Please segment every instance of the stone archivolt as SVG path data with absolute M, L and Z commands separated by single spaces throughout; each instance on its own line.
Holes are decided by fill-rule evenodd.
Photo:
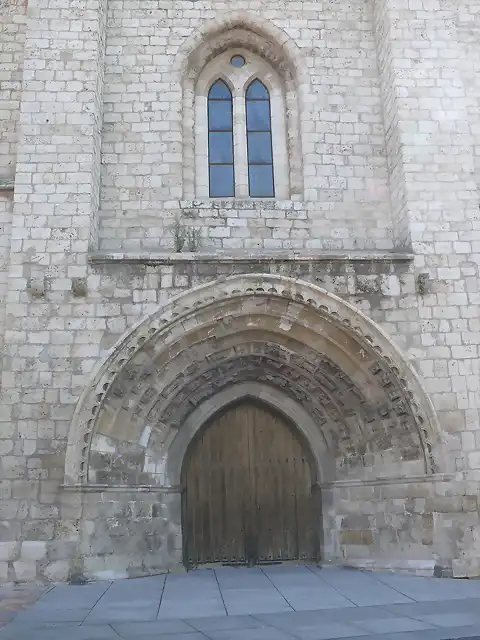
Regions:
M 139 324 L 119 343 L 79 402 L 71 431 L 66 464 L 65 484 L 146 485 L 171 485 L 180 475 L 181 460 L 169 460 L 169 450 L 193 411 L 213 401 L 221 391 L 245 382 L 256 382 L 281 390 L 285 397 L 300 405 L 316 423 L 322 445 L 333 463 L 330 474 L 318 474 L 324 479 L 373 478 L 405 473 L 431 473 L 437 470 L 440 452 L 435 416 L 416 376 L 386 335 L 360 312 L 338 298 L 310 284 L 278 276 L 252 275 L 229 278 L 189 291 Z

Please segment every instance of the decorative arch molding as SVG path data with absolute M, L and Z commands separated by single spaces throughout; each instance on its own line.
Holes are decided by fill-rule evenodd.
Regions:
M 70 431 L 66 457 L 65 485 L 83 484 L 87 482 L 88 461 L 92 436 L 109 414 L 112 393 L 122 376 L 127 375 L 128 368 L 141 364 L 140 377 L 154 373 L 160 384 L 159 393 L 164 389 L 166 371 L 172 372 L 180 364 L 175 359 L 175 353 L 187 355 L 191 367 L 194 352 L 202 359 L 201 341 L 193 343 L 193 352 L 186 352 L 188 337 L 192 331 L 221 340 L 222 334 L 229 334 L 228 327 L 232 323 L 232 335 L 236 332 L 235 319 L 243 311 L 243 325 L 262 332 L 262 318 L 274 325 L 276 335 L 289 338 L 295 331 L 302 333 L 307 328 L 306 339 L 310 342 L 315 333 L 335 332 L 336 340 L 342 342 L 346 355 L 361 368 L 367 364 L 366 375 L 389 375 L 396 381 L 408 408 L 412 429 L 417 430 L 423 449 L 427 474 L 438 470 L 447 471 L 441 452 L 440 431 L 434 409 L 425 392 L 417 374 L 388 336 L 372 321 L 352 305 L 310 283 L 275 275 L 254 274 L 230 277 L 197 287 L 172 299 L 168 304 L 141 321 L 118 342 L 105 362 L 101 364 L 85 389 L 77 405 Z M 177 372 L 180 380 L 188 373 L 180 367 Z M 150 369 L 153 354 L 159 367 Z M 131 412 L 134 405 L 129 398 L 127 404 Z M 319 344 L 325 344 L 324 337 L 318 335 Z
M 301 51 L 293 40 L 282 30 L 267 20 L 245 11 L 234 11 L 222 15 L 205 23 L 186 39 L 180 48 L 174 61 L 173 70 L 182 83 L 183 136 L 183 187 L 184 199 L 191 200 L 197 197 L 195 174 L 196 86 L 197 80 L 202 71 L 213 59 L 226 51 L 239 49 L 249 51 L 266 61 L 281 77 L 284 89 L 285 115 L 288 156 L 290 172 L 290 197 L 295 200 L 303 196 L 303 174 L 300 114 L 308 107 L 308 100 L 303 99 L 310 91 L 310 83 L 308 74 L 302 59 Z
M 258 15 L 242 10 L 223 13 L 215 18 L 207 21 L 192 33 L 181 45 L 176 55 L 172 69 L 182 77 L 189 76 L 195 77 L 211 57 L 218 54 L 222 46 L 221 36 L 237 29 L 244 30 L 266 42 L 274 44 L 274 50 L 278 57 L 273 60 L 273 65 L 279 70 L 290 74 L 292 80 L 296 79 L 298 89 L 309 87 L 310 83 L 308 74 L 303 64 L 301 50 L 285 31 Z M 241 42 L 240 47 L 245 43 Z

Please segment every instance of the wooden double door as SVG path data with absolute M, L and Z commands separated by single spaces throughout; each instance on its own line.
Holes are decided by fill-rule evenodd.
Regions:
M 318 545 L 317 525 L 320 521 L 319 506 L 312 491 L 312 472 L 308 452 L 292 427 L 282 416 L 265 405 L 244 401 L 228 408 L 209 422 L 193 441 L 187 453 L 183 469 L 183 512 L 184 562 L 189 567 L 207 563 L 250 564 L 299 559 L 306 560 L 317 559 Z

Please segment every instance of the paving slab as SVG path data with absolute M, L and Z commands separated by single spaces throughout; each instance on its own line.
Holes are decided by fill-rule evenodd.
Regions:
M 410 632 L 398 633 L 378 634 L 366 636 L 361 636 L 359 640 L 480 640 L 480 636 L 478 636 L 478 629 L 467 630 L 468 635 L 466 636 L 459 633 L 458 629 L 453 628 L 451 629 L 442 629 L 426 630 Z
M 129 580 L 119 580 L 111 584 L 98 600 L 98 604 L 128 602 L 133 600 L 155 601 L 159 604 L 163 592 L 166 579 L 166 575 L 152 577 L 135 579 Z
M 5 587 L 0 587 L 0 628 L 14 619 L 18 612 L 29 607 L 34 603 L 44 594 L 48 591 L 49 587 L 40 587 L 32 585 L 20 585 L 22 586 Z
M 375 619 L 356 620 L 353 624 L 365 633 L 377 634 L 380 633 L 392 633 L 418 631 L 435 629 L 435 626 L 418 620 L 407 618 L 388 618 L 380 619 Z
M 185 574 L 178 574 L 167 577 L 162 595 L 158 613 L 158 619 L 167 618 L 188 618 L 227 615 L 216 576 L 215 570 L 199 570 Z
M 206 637 L 212 640 L 297 640 L 294 635 L 272 627 L 260 627 L 262 628 L 244 629 L 236 629 L 209 631 L 205 632 Z
M 111 623 L 112 628 L 123 638 L 140 637 L 151 635 L 162 636 L 168 634 L 188 634 L 197 630 L 186 622 L 179 620 L 165 620 L 163 621 L 144 622 L 122 623 Z
M 1 640 L 119 640 L 119 635 L 108 625 L 99 625 L 94 627 L 76 626 L 67 627 L 67 626 L 58 627 L 35 629 L 28 627 L 17 627 L 13 626 L 10 630 L 7 625 L 0 633 Z
M 366 573 L 356 570 L 344 569 L 346 570 L 326 568 L 318 574 L 321 579 L 355 604 L 359 606 L 373 606 L 377 605 L 408 603 L 413 601 L 411 598 L 385 583 L 381 583 Z
M 393 614 L 402 616 L 417 617 L 420 615 L 455 612 L 476 613 L 480 612 L 480 598 L 467 598 L 462 600 L 456 599 L 452 600 L 417 602 L 409 604 L 387 605 L 383 608 Z
M 262 621 L 249 615 L 230 615 L 223 617 L 215 617 L 191 619 L 187 620 L 188 624 L 198 631 L 205 633 L 209 631 L 237 629 L 248 629 L 266 626 Z
M 137 640 L 312 640 L 332 640 L 336 638 L 359 638 L 363 640 L 433 640 L 480 639 L 480 581 L 463 581 L 368 573 L 362 571 L 288 565 L 250 568 L 226 567 L 123 581 L 97 583 L 81 586 L 60 585 L 49 589 L 33 604 L 19 613 L 0 632 L 0 640 Z
M 122 636 L 122 640 L 206 640 L 206 638 L 202 633 L 196 632 L 192 630 L 191 633 L 186 634 L 182 633 L 178 634 L 168 634 L 160 635 L 156 634 L 150 635 L 138 635 L 135 633 L 134 635 Z M 117 640 L 120 638 L 117 635 Z
M 416 601 L 452 600 L 476 597 L 480 599 L 480 580 L 464 580 L 442 579 L 423 577 L 417 577 L 387 573 L 371 573 L 373 579 L 394 589 Z
M 99 582 L 80 586 L 63 584 L 55 586 L 48 591 L 37 601 L 36 606 L 46 607 L 49 605 L 65 609 L 69 608 L 88 607 L 92 608 L 111 586 L 111 582 Z
M 82 622 L 89 614 L 92 609 L 80 606 L 75 609 L 71 608 L 51 607 L 46 608 L 32 607 L 19 613 L 14 620 L 17 624 L 24 623 L 30 625 L 45 622 Z
M 132 603 L 132 606 L 113 605 L 104 607 L 99 609 L 93 609 L 91 613 L 84 618 L 83 625 L 97 625 L 102 623 L 125 622 L 131 622 L 135 621 L 140 622 L 156 620 L 158 611 L 158 604 L 149 605 L 151 604 L 143 605 L 137 602 L 136 604 Z
M 271 612 L 292 611 L 293 609 L 279 591 L 271 584 L 269 589 L 264 588 L 258 589 L 231 589 L 222 592 L 224 604 L 228 615 L 251 614 L 256 613 Z
M 352 608 L 340 610 L 336 609 L 332 610 L 300 611 L 289 613 L 256 615 L 256 618 L 269 625 L 292 630 L 300 629 L 304 627 L 320 627 L 326 624 L 337 622 L 347 622 L 347 623 L 365 620 L 384 620 L 393 619 L 397 617 L 394 613 L 387 611 L 380 607 L 352 607 Z
M 422 614 L 414 616 L 418 619 L 425 621 L 433 625 L 443 627 L 450 627 L 477 626 L 478 631 L 480 632 L 480 609 L 477 613 L 457 612 L 443 613 L 428 614 L 426 615 Z
M 200 596 L 197 598 L 191 598 L 180 601 L 176 599 L 162 600 L 157 619 L 184 619 L 198 617 L 202 617 L 223 616 L 227 615 L 224 605 L 220 597 L 209 599 Z
M 323 624 L 316 627 L 303 627 L 292 632 L 293 635 L 301 640 L 325 640 L 337 638 L 357 638 L 365 635 L 365 631 L 359 629 L 352 625 L 340 622 L 331 622 L 333 623 Z
M 279 587 L 279 591 L 291 608 L 297 611 L 323 609 L 342 608 L 340 609 L 356 606 L 351 600 L 328 586 L 324 585 L 319 585 L 311 588 L 298 586 L 288 587 Z

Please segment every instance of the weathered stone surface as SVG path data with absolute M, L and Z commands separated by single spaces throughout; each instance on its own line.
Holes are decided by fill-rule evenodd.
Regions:
M 353 545 L 359 545 L 368 546 L 373 544 L 373 535 L 372 531 L 368 530 L 364 531 L 358 530 L 350 530 L 348 531 L 341 531 L 339 536 L 339 540 L 341 544 L 346 546 Z
M 17 559 L 20 549 L 21 543 L 17 542 L 13 542 L 9 541 L 10 542 L 0 542 L 0 561 L 11 561 Z
M 30 561 L 41 560 L 46 557 L 47 543 L 43 541 L 25 541 L 21 543 L 20 559 L 23 561 Z
M 0 580 L 66 579 L 68 575 L 96 577 L 138 575 L 174 567 L 181 562 L 181 508 L 179 492 L 181 460 L 193 428 L 238 385 L 257 388 L 311 420 L 310 444 L 322 461 L 324 558 L 332 561 L 424 571 L 441 558 L 442 574 L 480 575 L 479 493 L 480 471 L 478 162 L 480 77 L 477 6 L 470 0 L 443 6 L 398 6 L 390 0 L 303 3 L 249 2 L 248 10 L 214 0 L 186 7 L 181 1 L 146 9 L 136 0 L 102 0 L 61 8 L 45 0 L 33 21 L 26 21 L 26 3 L 9 0 L 1 8 L 0 185 L 0 344 L 2 351 L 0 414 Z M 235 198 L 209 198 L 207 94 L 211 85 L 221 74 L 234 92 Z M 275 198 L 250 198 L 243 86 L 254 76 L 264 80 L 270 91 Z M 252 296 L 245 279 L 242 300 L 225 287 L 226 278 L 262 274 L 268 287 Z M 356 307 L 351 313 L 325 294 L 317 305 L 289 294 L 305 290 L 308 282 Z M 248 61 L 242 71 L 229 64 L 233 49 Z M 360 511 L 370 523 L 340 528 Z M 272 295 L 270 275 L 290 278 Z M 87 483 L 86 491 L 62 490 L 61 483 Z M 197 287 L 217 282 L 205 300 Z M 145 335 L 133 327 L 148 317 Z M 120 347 L 114 347 L 126 330 L 131 332 Z M 361 313 L 375 323 L 373 334 Z M 181 293 L 183 302 L 168 306 Z M 186 314 L 169 326 L 176 313 Z
M 13 562 L 13 567 L 15 574 L 16 581 L 21 582 L 31 582 L 36 581 L 37 577 L 36 563 L 35 560 L 30 560 L 26 561 L 17 561 Z

